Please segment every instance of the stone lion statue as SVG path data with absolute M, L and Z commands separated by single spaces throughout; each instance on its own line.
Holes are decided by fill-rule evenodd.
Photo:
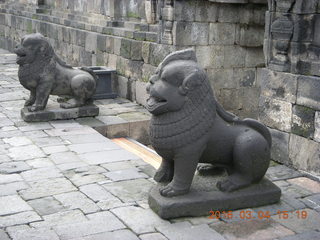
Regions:
M 150 79 L 147 89 L 150 96 L 147 102 L 147 109 L 152 115 L 150 126 L 150 139 L 153 147 L 162 158 L 162 162 L 154 177 L 157 182 L 171 182 L 160 189 L 160 195 L 167 197 L 185 194 L 189 191 L 198 163 L 206 163 L 210 166 L 207 170 L 213 170 L 218 167 L 226 168 L 229 176 L 224 180 L 218 182 L 217 187 L 222 191 L 230 192 L 260 181 L 266 173 L 270 160 L 271 136 L 269 130 L 264 125 L 253 119 L 247 119 L 241 120 L 233 114 L 226 112 L 216 100 L 204 70 L 198 65 L 195 52 L 191 49 L 174 52 L 167 56 L 158 67 L 155 74 Z
M 21 41 L 21 45 L 17 46 L 14 51 L 17 55 L 17 63 L 19 66 L 19 70 L 18 74 L 20 83 L 27 89 L 30 91 L 30 97 L 25 103 L 29 111 L 36 111 L 43 110 L 46 106 L 50 94 L 55 95 L 71 98 L 69 100 L 60 104 L 61 108 L 70 108 L 79 107 L 87 104 L 88 100 L 92 97 L 95 92 L 96 86 L 96 78 L 91 70 L 85 68 L 82 70 L 73 68 L 62 61 L 54 52 L 53 48 L 45 37 L 38 33 L 23 36 Z

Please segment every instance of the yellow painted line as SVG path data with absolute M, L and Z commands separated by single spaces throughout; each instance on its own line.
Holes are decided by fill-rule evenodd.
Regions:
M 138 156 L 146 162 L 151 165 L 157 169 L 159 168 L 161 161 L 162 160 L 160 156 L 150 151 L 149 151 L 145 148 L 133 142 L 132 142 L 125 138 L 114 138 L 116 139 L 111 139 L 112 141 L 120 146 L 125 149 L 134 154 Z

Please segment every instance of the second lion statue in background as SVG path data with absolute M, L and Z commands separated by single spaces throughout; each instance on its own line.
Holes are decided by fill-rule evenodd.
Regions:
M 85 106 L 94 94 L 96 89 L 96 76 L 88 69 L 75 69 L 63 62 L 55 53 L 51 45 L 47 39 L 39 33 L 25 35 L 21 41 L 21 45 L 17 46 L 14 51 L 17 55 L 17 63 L 19 66 L 19 70 L 18 74 L 20 83 L 27 89 L 30 91 L 30 98 L 24 103 L 28 110 L 33 112 L 43 110 L 46 106 L 50 94 L 70 98 L 68 101 L 60 104 L 61 108 L 72 108 Z
M 217 183 L 217 187 L 222 191 L 229 192 L 243 188 L 260 181 L 267 171 L 270 160 L 271 136 L 269 130 L 264 125 L 253 119 L 247 119 L 241 120 L 232 114 L 225 111 L 216 100 L 205 72 L 198 64 L 194 50 L 189 49 L 175 52 L 167 56 L 158 67 L 155 74 L 151 78 L 147 87 L 150 97 L 147 101 L 147 108 L 152 115 L 150 126 L 150 137 L 152 145 L 156 151 L 162 158 L 162 163 L 155 175 L 154 179 L 159 182 L 171 182 L 160 189 L 160 195 L 170 197 L 185 194 L 189 191 L 198 163 L 207 163 L 212 164 L 212 168 L 224 166 L 229 174 L 228 178 Z

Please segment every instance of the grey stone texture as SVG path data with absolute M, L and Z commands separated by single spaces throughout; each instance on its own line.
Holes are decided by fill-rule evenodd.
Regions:
M 167 4 L 148 0 L 129 1 L 99 0 L 96 4 L 88 3 L 83 0 L 65 3 L 50 1 L 46 1 L 35 11 L 18 2 L 7 4 L 0 16 L 4 34 L 0 38 L 0 46 L 12 50 L 14 45 L 19 41 L 18 36 L 35 32 L 39 32 L 48 37 L 58 54 L 67 62 L 75 66 L 107 65 L 117 70 L 119 77 L 115 84 L 122 87 L 116 89 L 119 95 L 143 104 L 143 99 L 136 98 L 144 87 L 135 82 L 147 81 L 151 74 L 141 74 L 141 66 L 149 63 L 153 67 L 157 66 L 167 54 L 177 49 L 202 46 L 207 47 L 213 47 L 211 56 L 218 54 L 226 59 L 218 62 L 214 59 L 209 62 L 204 61 L 204 67 L 233 70 L 239 68 L 260 67 L 263 63 L 262 46 L 264 23 L 263 15 L 266 9 L 266 2 L 255 1 L 250 4 L 246 1 L 237 2 L 229 1 L 173 1 Z M 257 105 L 254 110 L 230 109 L 234 111 L 242 111 L 246 114 L 257 117 Z M 239 56 L 235 58 L 229 58 L 229 53 L 233 51 Z M 241 90 L 245 93 L 250 91 L 250 87 Z M 24 7 L 25 11 L 17 12 Z M 122 86 L 124 78 L 126 86 Z M 221 94 L 221 98 L 228 97 Z M 154 21 L 150 20 L 151 14 Z M 253 75 L 257 74 L 256 68 Z M 150 66 L 144 68 L 150 70 Z M 223 46 L 227 46 L 226 51 Z M 246 61 L 241 61 L 243 57 Z
M 319 1 L 311 1 L 307 3 L 302 3 L 302 1 L 290 1 L 286 5 L 273 0 L 269 2 L 269 9 L 266 14 L 266 25 L 264 45 L 264 51 L 267 68 L 260 71 L 259 80 L 261 83 L 261 96 L 259 102 L 259 118 L 268 126 L 274 129 L 274 153 L 271 157 L 275 160 L 295 167 L 296 168 L 315 173 L 319 173 L 319 156 L 317 152 L 319 148 L 318 127 L 318 113 L 320 104 L 319 91 L 320 87 L 319 70 L 319 58 L 314 56 L 319 55 L 319 48 L 317 42 L 319 42 L 319 32 L 312 26 L 319 23 L 318 13 L 316 7 Z M 280 136 L 283 141 L 279 141 Z

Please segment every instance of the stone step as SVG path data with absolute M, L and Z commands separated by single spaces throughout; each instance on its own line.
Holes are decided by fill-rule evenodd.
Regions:
M 94 104 L 99 107 L 99 116 L 95 117 L 81 118 L 75 120 L 81 124 L 87 125 L 93 128 L 101 134 L 109 138 L 129 137 L 143 144 L 148 145 L 150 144 L 149 135 L 149 126 L 151 115 L 141 106 L 126 99 L 120 98 L 110 99 L 95 100 Z
M 143 41 L 147 41 L 156 42 L 158 38 L 157 29 L 157 25 L 150 25 L 142 23 L 133 22 L 115 21 L 103 21 L 103 25 L 98 25 L 71 19 L 80 19 L 81 17 L 69 14 L 66 18 L 53 16 L 45 14 L 26 11 L 20 11 L 16 9 L 11 8 L 5 9 L 1 8 L 2 12 L 9 13 L 13 15 L 20 16 L 33 19 L 34 20 L 44 21 L 50 23 L 61 25 L 78 29 L 101 33 L 104 34 Z M 86 17 L 82 17 L 82 21 L 86 19 Z

